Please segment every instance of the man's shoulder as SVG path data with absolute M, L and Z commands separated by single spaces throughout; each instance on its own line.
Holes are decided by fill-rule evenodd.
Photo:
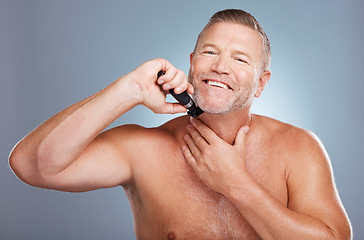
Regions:
M 272 142 L 283 144 L 287 149 L 292 149 L 296 151 L 302 149 L 309 147 L 313 147 L 314 145 L 321 144 L 317 136 L 311 131 L 279 120 L 272 118 L 264 116 L 256 115 L 256 117 L 259 121 L 263 132 L 268 133 Z
M 319 166 L 326 165 L 329 159 L 325 149 L 323 145 L 317 136 L 309 130 L 302 128 L 271 118 L 265 117 L 260 117 L 265 124 L 264 129 L 271 134 L 268 142 L 272 148 L 272 151 L 277 152 L 281 159 L 286 159 L 290 166 L 294 168 L 303 168 L 303 165 L 308 166 Z
M 117 139 L 123 141 L 123 140 L 132 141 L 137 141 L 140 143 L 143 141 L 152 141 L 157 142 L 161 141 L 170 140 L 170 138 L 175 138 L 176 133 L 180 128 L 183 123 L 184 122 L 188 121 L 186 117 L 182 117 L 174 118 L 159 126 L 155 127 L 146 127 L 135 124 L 127 124 L 118 126 L 108 130 L 104 133 L 109 135 L 116 140 Z

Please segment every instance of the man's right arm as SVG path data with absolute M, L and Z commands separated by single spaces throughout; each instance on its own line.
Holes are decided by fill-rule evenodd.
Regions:
M 185 108 L 178 104 L 166 103 L 165 90 L 178 87 L 180 92 L 186 90 L 192 94 L 192 86 L 187 83 L 187 78 L 183 72 L 175 68 L 167 61 L 163 59 L 156 59 L 145 63 L 130 73 L 122 77 L 104 89 L 90 97 L 69 107 L 55 115 L 33 131 L 16 145 L 11 154 L 9 160 L 10 165 L 16 175 L 25 182 L 34 186 L 65 191 L 85 191 L 114 186 L 125 183 L 131 179 L 131 166 L 129 154 L 128 134 L 132 134 L 131 128 L 126 126 L 100 133 L 117 118 L 138 104 L 142 104 L 149 108 L 156 113 L 170 113 L 185 112 Z M 166 74 L 160 77 L 157 84 L 156 80 L 157 73 L 162 69 Z

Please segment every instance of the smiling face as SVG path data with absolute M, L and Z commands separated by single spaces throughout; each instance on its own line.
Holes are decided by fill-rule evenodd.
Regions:
M 212 25 L 204 32 L 199 41 L 194 53 L 191 53 L 191 66 L 189 74 L 189 79 L 195 89 L 194 98 L 200 108 L 209 113 L 224 113 L 238 110 L 251 105 L 254 96 L 258 97 L 263 89 L 266 82 L 270 78 L 268 72 L 260 73 L 259 69 L 261 61 L 262 45 L 261 37 L 257 31 L 238 23 L 218 22 Z

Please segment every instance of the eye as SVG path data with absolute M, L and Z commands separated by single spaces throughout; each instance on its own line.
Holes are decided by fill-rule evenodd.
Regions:
M 206 51 L 202 53 L 204 53 L 210 55 L 214 55 L 216 54 L 212 51 Z
M 235 60 L 242 63 L 248 64 L 249 63 L 245 60 L 240 58 L 236 58 Z

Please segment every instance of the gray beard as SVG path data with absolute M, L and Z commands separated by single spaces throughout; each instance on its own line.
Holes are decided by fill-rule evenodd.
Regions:
M 246 94 L 243 96 L 236 98 L 233 102 L 224 104 L 220 106 L 216 106 L 210 105 L 207 103 L 205 101 L 198 90 L 196 91 L 195 89 L 195 93 L 192 96 L 195 102 L 204 112 L 212 114 L 223 114 L 231 112 L 238 110 L 240 110 L 252 104 L 254 97 L 254 93 L 253 95 L 251 90 L 248 96 Z
M 212 114 L 223 114 L 243 109 L 244 108 L 251 105 L 253 101 L 255 93 L 257 89 L 258 85 L 258 81 L 254 81 L 254 83 L 252 87 L 247 86 L 249 87 L 243 89 L 239 92 L 235 94 L 235 98 L 231 101 L 230 102 L 226 102 L 220 106 L 214 106 L 210 104 L 209 105 L 201 95 L 201 92 L 194 86 L 195 90 L 194 94 L 192 96 L 195 102 L 204 112 Z
M 251 105 L 254 99 L 254 96 L 258 87 L 259 80 L 256 76 L 252 85 L 253 86 L 247 86 L 243 89 L 237 93 L 233 93 L 235 94 L 235 99 L 229 103 L 225 103 L 220 106 L 215 106 L 208 104 L 202 96 L 200 90 L 196 86 L 194 80 L 192 76 L 192 68 L 190 68 L 188 74 L 188 81 L 193 85 L 194 89 L 194 93 L 192 96 L 197 106 L 199 106 L 204 112 L 212 114 L 223 114 L 239 110 Z M 259 77 L 259 74 L 255 75 Z

